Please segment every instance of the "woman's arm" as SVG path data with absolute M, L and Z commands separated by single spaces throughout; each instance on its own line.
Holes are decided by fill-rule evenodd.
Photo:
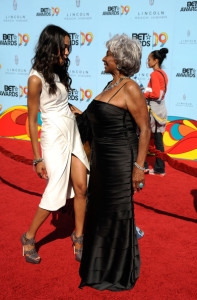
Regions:
M 69 103 L 69 106 L 71 111 L 74 115 L 81 114 L 82 114 L 82 111 L 78 109 L 78 108 L 73 105 Z
M 138 153 L 136 162 L 140 167 L 144 168 L 144 164 L 146 157 L 149 145 L 151 131 L 150 128 L 149 117 L 147 108 L 146 104 L 146 100 L 139 87 L 135 82 L 131 82 L 129 85 L 128 82 L 125 86 L 126 100 L 126 104 L 129 111 L 135 120 L 136 123 L 140 130 L 139 144 L 138 149 Z M 144 185 L 144 171 L 141 170 L 135 166 L 134 165 L 133 172 L 133 184 L 134 192 L 139 189 L 139 183 L 143 183 Z
M 38 140 L 38 112 L 40 100 L 40 95 L 42 88 L 42 84 L 41 79 L 34 75 L 29 78 L 28 83 L 28 97 L 27 102 L 28 108 L 28 112 L 29 128 L 31 141 L 35 160 L 40 159 L 40 154 Z M 36 171 L 38 175 L 42 178 L 47 179 L 47 174 L 44 162 L 42 161 L 36 165 Z
M 149 82 L 148 86 L 152 88 L 152 92 L 143 93 L 147 100 L 148 99 L 155 99 L 155 100 L 160 98 L 160 89 L 161 91 L 160 83 L 158 75 L 159 76 L 157 73 L 159 72 L 155 72 L 151 73 L 151 80 Z

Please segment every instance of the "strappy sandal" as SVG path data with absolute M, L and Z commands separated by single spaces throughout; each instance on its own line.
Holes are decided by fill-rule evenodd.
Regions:
M 81 262 L 82 257 L 83 247 L 82 247 L 78 249 L 76 249 L 75 244 L 77 243 L 81 245 L 83 245 L 83 235 L 78 237 L 77 237 L 75 232 L 74 231 L 71 235 L 71 239 L 73 243 L 73 245 L 72 245 L 74 250 L 75 258 L 78 262 Z
M 41 259 L 36 251 L 35 246 L 35 240 L 34 238 L 30 239 L 27 239 L 26 234 L 27 233 L 24 233 L 21 238 L 21 242 L 23 246 L 23 256 L 25 256 L 26 262 L 32 263 L 35 264 L 39 264 L 41 260 Z M 25 246 L 27 245 L 34 246 L 34 248 L 32 248 L 32 249 L 28 251 L 24 249 L 24 245 Z

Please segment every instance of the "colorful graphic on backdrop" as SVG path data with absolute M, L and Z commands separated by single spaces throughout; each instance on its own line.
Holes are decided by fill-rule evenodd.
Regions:
M 28 116 L 27 107 L 25 106 L 15 106 L 3 112 L 0 116 L 0 137 L 13 138 L 26 140 L 30 140 L 29 129 Z M 39 111 L 38 118 L 38 135 L 40 141 L 41 126 L 42 124 L 40 117 L 40 113 Z
M 146 67 L 146 62 L 149 52 L 167 47 L 169 52 L 162 66 L 168 76 L 169 82 L 165 99 L 168 112 L 168 116 L 175 116 L 184 120 L 191 119 L 195 120 L 197 115 L 197 102 L 195 98 L 196 92 L 197 64 L 195 60 L 197 41 L 197 33 L 196 29 L 197 21 L 196 15 L 197 7 L 196 1 L 178 0 L 150 0 L 142 1 L 112 0 L 106 4 L 106 0 L 95 1 L 87 0 L 60 1 L 48 0 L 45 7 L 38 1 L 30 1 L 27 6 L 25 0 L 9 0 L 4 2 L 3 8 L 0 12 L 0 51 L 1 63 L 0 73 L 1 77 L 0 88 L 0 114 L 7 113 L 9 109 L 10 116 L 14 117 L 13 109 L 17 108 L 17 115 L 19 106 L 25 108 L 27 103 L 27 85 L 28 75 L 31 68 L 31 60 L 34 56 L 34 49 L 42 29 L 49 24 L 55 24 L 67 30 L 71 36 L 72 51 L 69 56 L 70 60 L 69 73 L 72 79 L 72 90 L 69 94 L 69 101 L 79 107 L 83 112 L 95 96 L 99 94 L 112 78 L 110 74 L 105 74 L 102 60 L 106 52 L 106 42 L 116 34 L 125 33 L 131 37 L 139 39 L 143 47 L 141 67 L 140 72 L 132 78 L 140 85 L 147 86 L 152 70 Z M 18 120 L 24 120 L 25 115 L 16 118 L 15 126 L 19 128 Z M 10 136 L 24 137 L 16 132 Z M 181 146 L 186 140 L 186 135 L 182 139 Z M 1 114 L 1 122 L 6 119 Z M 191 153 L 191 160 L 195 155 Z M 28 135 L 25 130 L 24 136 Z M 14 120 L 10 117 L 10 122 Z
M 172 157 L 177 158 L 186 159 L 197 160 L 197 121 L 186 119 L 178 119 L 177 121 L 176 117 L 170 117 L 171 121 L 167 122 L 166 130 L 163 136 L 164 145 L 165 149 L 165 152 Z
M 176 158 L 197 160 L 197 121 L 185 119 L 176 119 L 176 117 L 170 117 L 171 121 L 168 121 L 165 132 L 163 136 L 164 145 L 166 153 L 172 157 Z M 16 106 L 7 110 L 0 115 L 0 137 L 15 138 L 17 139 L 30 140 L 28 119 L 27 106 Z M 90 95 L 92 90 L 86 90 L 85 92 L 81 89 L 82 98 L 79 101 L 83 101 L 86 96 L 88 102 L 89 93 Z M 39 138 L 40 140 L 41 127 L 42 123 L 40 117 L 40 113 L 39 111 L 38 120 L 38 126 Z

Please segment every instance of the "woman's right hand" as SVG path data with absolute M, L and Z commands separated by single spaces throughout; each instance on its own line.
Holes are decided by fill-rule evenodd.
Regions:
M 82 114 L 82 111 L 78 109 L 78 108 L 73 105 L 69 103 L 69 106 L 71 111 L 74 115 L 81 114 Z
M 36 166 L 36 171 L 38 175 L 41 179 L 48 179 L 48 177 L 45 165 L 43 161 L 39 162 Z
M 143 171 L 139 169 L 135 166 L 134 166 L 133 170 L 132 179 L 134 194 L 137 190 L 139 192 L 141 191 L 141 187 L 140 189 L 139 185 L 141 182 L 144 186 L 145 183 L 145 180 L 144 171 Z

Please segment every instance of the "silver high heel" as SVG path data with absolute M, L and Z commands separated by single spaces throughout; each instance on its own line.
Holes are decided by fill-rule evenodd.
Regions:
M 30 239 L 27 239 L 26 237 L 26 233 L 24 233 L 21 238 L 21 242 L 23 246 L 23 256 L 25 256 L 26 262 L 32 263 L 35 264 L 39 264 L 41 260 L 41 259 L 36 251 L 35 247 L 28 251 L 24 249 L 24 246 L 27 245 L 35 246 L 35 240 L 34 238 Z
M 75 244 L 76 243 L 81 244 L 79 245 L 83 245 L 83 235 L 78 237 L 77 237 L 75 232 L 74 231 L 71 235 L 71 239 L 73 243 L 73 247 L 75 256 L 75 259 L 80 262 L 81 262 L 82 257 L 83 247 L 82 247 L 78 249 L 76 249 Z

